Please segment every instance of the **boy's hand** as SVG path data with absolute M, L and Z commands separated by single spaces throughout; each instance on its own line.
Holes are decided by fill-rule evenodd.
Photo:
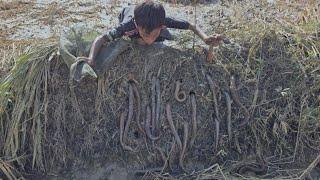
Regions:
M 88 57 L 77 57 L 78 62 L 80 60 L 87 62 L 92 68 L 94 65 L 94 63 L 92 59 Z
M 90 58 L 88 58 L 87 62 L 92 68 L 94 65 L 94 63 L 92 59 Z
M 207 45 L 216 46 L 220 45 L 223 40 L 224 38 L 225 40 L 225 36 L 218 34 L 216 34 L 205 38 L 204 41 Z

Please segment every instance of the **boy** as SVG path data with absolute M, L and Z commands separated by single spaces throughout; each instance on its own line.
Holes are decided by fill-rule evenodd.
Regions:
M 134 7 L 129 7 L 123 9 L 119 16 L 120 25 L 105 34 L 98 36 L 93 43 L 89 55 L 88 62 L 91 66 L 95 66 L 95 59 L 102 45 L 113 40 L 121 37 L 126 35 L 133 39 L 137 40 L 139 44 L 149 45 L 155 42 L 160 42 L 166 40 L 171 40 L 173 39 L 170 33 L 166 28 L 187 29 L 191 30 L 201 38 L 205 43 L 213 46 L 217 46 L 223 38 L 221 35 L 216 35 L 209 37 L 199 29 L 195 26 L 186 21 L 178 20 L 170 17 L 166 17 L 164 8 L 161 4 L 148 0 Z

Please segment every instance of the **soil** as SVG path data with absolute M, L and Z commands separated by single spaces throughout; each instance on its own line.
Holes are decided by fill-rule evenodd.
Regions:
M 120 55 L 111 65 L 107 67 L 104 75 L 97 80 L 87 76 L 79 82 L 75 82 L 70 86 L 68 66 L 58 59 L 51 62 L 51 77 L 49 91 L 49 122 L 47 130 L 45 152 L 52 152 L 46 161 L 55 163 L 46 165 L 52 173 L 59 177 L 66 178 L 87 178 L 91 179 L 118 178 L 130 179 L 155 178 L 159 174 L 168 173 L 176 177 L 189 178 L 195 178 L 190 172 L 198 172 L 214 164 L 223 164 L 227 167 L 234 162 L 242 162 L 232 166 L 231 173 L 239 173 L 246 176 L 262 176 L 266 178 L 273 176 L 264 176 L 272 170 L 265 169 L 265 158 L 272 156 L 273 149 L 277 143 L 262 144 L 268 141 L 263 132 L 269 134 L 272 130 L 273 120 L 265 122 L 258 117 L 265 114 L 270 104 L 262 105 L 266 102 L 275 100 L 275 104 L 282 104 L 286 107 L 286 100 L 281 98 L 281 94 L 274 91 L 267 92 L 264 96 L 262 90 L 258 99 L 261 105 L 257 109 L 255 114 L 250 108 L 250 114 L 254 113 L 250 122 L 243 127 L 238 126 L 247 119 L 245 113 L 238 104 L 233 102 L 231 112 L 231 127 L 232 137 L 229 136 L 227 129 L 227 104 L 224 93 L 229 93 L 230 69 L 218 64 L 207 64 L 205 54 L 191 51 L 184 51 L 160 44 L 155 44 L 151 46 L 143 46 L 132 43 L 129 49 Z M 296 63 L 283 62 L 279 59 L 266 61 L 266 68 L 261 73 L 262 89 L 275 89 L 279 84 L 273 82 L 275 78 L 284 87 L 289 87 L 297 94 L 301 94 L 301 88 L 294 89 L 293 84 L 303 84 L 303 79 L 292 79 L 291 74 L 284 74 L 280 76 L 269 72 L 272 68 L 282 72 L 302 73 L 296 68 Z M 153 108 L 153 79 L 158 79 L 160 83 L 160 112 L 159 125 L 152 133 L 160 138 L 156 140 L 151 140 L 138 128 L 139 124 L 145 128 L 147 106 Z M 125 112 L 125 124 L 128 117 L 131 83 L 136 84 L 140 95 L 141 107 L 137 106 L 136 98 L 134 98 L 133 117 L 127 138 L 123 140 L 126 145 L 132 147 L 133 151 L 129 150 L 121 144 L 120 125 L 121 114 Z M 256 88 L 254 83 L 244 81 L 239 74 L 235 74 L 236 91 L 242 104 L 246 107 L 251 107 Z M 182 166 L 179 160 L 182 151 L 178 145 L 168 121 L 167 103 L 171 106 L 173 121 L 178 137 L 183 143 L 185 133 L 184 124 L 188 124 L 188 137 Z M 197 109 L 197 132 L 194 146 L 190 146 L 190 141 L 192 129 L 192 111 L 190 93 L 195 93 Z M 180 91 L 185 91 L 187 96 L 186 100 L 182 102 L 177 101 L 174 95 L 177 81 L 181 82 Z M 208 75 L 212 77 L 219 114 L 216 113 L 212 89 L 209 87 Z M 292 153 L 293 144 L 283 148 L 283 155 L 288 156 Z M 141 108 L 141 117 L 136 122 L 138 108 Z M 218 116 L 220 120 L 218 137 L 216 122 Z M 295 117 L 297 112 L 290 111 L 288 116 Z M 162 158 L 162 152 L 168 160 L 167 165 Z M 264 129 L 261 133 L 256 130 L 257 126 Z M 235 63 L 225 61 L 225 65 Z M 237 62 L 243 66 L 245 62 Z M 286 142 L 293 141 L 288 138 Z M 267 138 L 272 138 L 271 133 Z M 275 160 L 269 159 L 269 163 Z
M 74 168 L 85 166 L 88 158 L 93 165 L 108 162 L 115 163 L 130 173 L 147 169 L 162 170 L 163 162 L 157 148 L 161 149 L 166 155 L 171 151 L 173 140 L 167 120 L 165 109 L 167 103 L 171 104 L 175 127 L 181 139 L 183 138 L 183 123 L 187 122 L 189 126 L 189 132 L 191 132 L 191 107 L 189 94 L 192 90 L 196 95 L 198 117 L 197 115 L 198 132 L 207 132 L 203 134 L 197 134 L 195 143 L 198 148 L 187 146 L 187 151 L 185 157 L 185 171 L 190 172 L 194 170 L 200 170 L 215 161 L 214 152 L 220 151 L 212 146 L 213 137 L 208 137 L 207 133 L 214 134 L 214 125 L 211 116 L 212 105 L 209 99 L 210 94 L 203 75 L 199 73 L 199 66 L 204 63 L 205 57 L 198 56 L 194 57 L 191 52 L 184 52 L 161 44 L 145 47 L 133 44 L 131 49 L 122 54 L 111 67 L 107 68 L 104 77 L 97 82 L 89 77 L 84 79 L 79 83 L 74 83 L 75 95 L 80 108 L 80 117 L 74 107 L 66 108 L 64 113 L 60 112 L 61 100 L 63 100 L 66 106 L 70 106 L 72 100 L 68 96 L 68 83 L 67 68 L 57 67 L 60 78 L 53 77 L 58 84 L 52 83 L 52 90 L 50 108 L 51 116 L 55 117 L 65 113 L 65 126 L 66 130 L 78 134 L 65 140 L 63 136 L 57 137 L 65 142 L 67 148 L 63 153 L 67 159 L 71 155 L 65 152 L 73 152 L 75 156 L 79 158 L 78 163 Z M 154 132 L 161 137 L 155 141 L 151 141 L 143 133 L 139 131 L 137 122 L 133 121 L 129 130 L 127 144 L 134 148 L 138 146 L 138 152 L 132 152 L 124 150 L 119 143 L 120 131 L 120 113 L 128 110 L 129 80 L 133 78 L 138 88 L 141 99 L 141 114 L 140 125 L 144 127 L 146 112 L 146 106 L 151 106 L 152 80 L 155 77 L 160 80 L 160 109 L 159 128 Z M 178 174 L 182 172 L 178 162 L 180 152 L 176 147 L 170 159 L 170 168 L 163 169 L 163 171 Z M 183 102 L 179 102 L 174 99 L 174 94 L 176 81 L 183 81 L 180 90 L 186 92 L 188 98 Z M 55 139 L 59 125 L 56 121 L 52 126 L 53 134 L 48 136 L 48 142 L 54 142 L 50 137 Z M 209 72 L 215 76 L 220 76 L 216 69 Z M 82 176 L 86 173 L 82 173 L 74 172 L 76 176 Z M 134 115 L 135 117 L 138 106 L 134 106 Z M 52 149 L 60 149 L 58 146 Z M 94 176 L 102 172 L 97 172 Z

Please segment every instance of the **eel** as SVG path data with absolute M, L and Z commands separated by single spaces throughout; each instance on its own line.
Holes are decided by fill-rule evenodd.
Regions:
M 176 86 L 174 94 L 175 99 L 179 102 L 183 102 L 185 101 L 187 97 L 185 91 L 180 91 L 180 89 L 182 82 L 183 81 L 180 80 L 176 81 Z
M 196 138 L 197 132 L 197 111 L 196 100 L 195 93 L 193 92 L 190 93 L 191 103 L 191 108 L 192 124 L 192 136 L 190 141 L 190 145 L 193 146 Z
M 178 134 L 174 125 L 172 117 L 171 107 L 169 103 L 167 103 L 166 108 L 166 113 L 168 122 L 171 130 L 174 136 L 180 150 L 182 150 L 182 143 Z

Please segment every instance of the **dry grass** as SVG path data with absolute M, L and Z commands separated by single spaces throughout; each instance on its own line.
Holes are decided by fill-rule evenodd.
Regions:
M 12 2 L 1 1 L 0 4 L 0 17 L 5 18 L 9 18 L 17 16 L 19 13 L 23 13 L 28 12 L 30 8 L 34 5 L 34 3 L 29 1 L 10 1 Z
M 43 39 L 23 40 L 13 40 L 1 39 L 0 37 L 0 76 L 1 78 L 10 71 L 15 64 L 15 61 L 18 57 L 24 53 L 29 52 L 30 48 L 36 45 L 40 46 L 54 41 L 56 40 L 53 38 Z
M 14 162 L 17 160 L 15 159 L 5 161 L 0 158 L 0 175 L 7 178 L 9 180 L 24 180 L 23 176 L 19 173 L 19 172 L 12 164 L 12 162 Z
M 25 159 L 18 159 L 19 156 L 22 149 L 27 149 L 31 142 L 33 160 L 32 158 L 32 166 L 36 166 L 44 168 L 42 157 L 42 144 L 46 125 L 41 121 L 42 119 L 47 120 L 47 97 L 46 92 L 49 68 L 48 65 L 50 58 L 56 50 L 55 46 L 51 45 L 38 47 L 27 49 L 17 60 L 16 58 L 12 69 L 5 78 L 2 78 L 1 90 L 1 111 L 3 115 L 0 121 L 1 142 L 2 152 L 6 157 L 11 157 L 17 159 L 15 160 L 20 166 L 25 163 Z M 29 136 L 32 136 L 32 142 L 28 141 Z M 27 130 L 27 125 L 31 125 L 31 129 Z M 42 91 L 46 93 L 44 94 L 38 93 Z M 13 108 L 8 109 L 9 105 Z M 24 79 L 27 75 L 28 79 Z

